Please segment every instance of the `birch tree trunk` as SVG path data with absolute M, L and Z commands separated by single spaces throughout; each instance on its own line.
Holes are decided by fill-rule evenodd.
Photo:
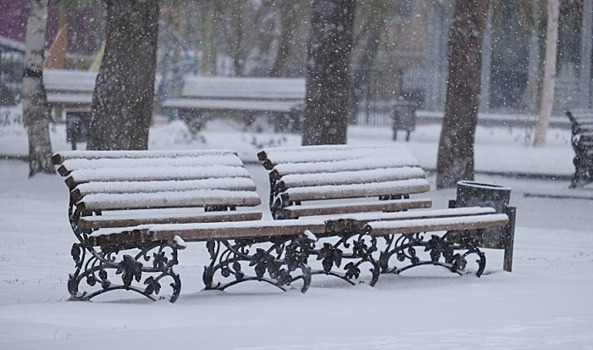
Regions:
M 27 130 L 29 149 L 29 177 L 41 172 L 48 173 L 55 173 L 51 159 L 52 149 L 49 131 L 50 116 L 47 104 L 47 98 L 44 87 L 42 69 L 44 57 L 46 24 L 48 5 L 48 0 L 30 0 L 30 13 L 27 24 L 23 83 L 22 88 L 22 95 L 23 119 Z
M 355 7 L 355 0 L 314 0 L 312 10 L 311 29 L 308 46 L 308 53 L 306 87 L 306 103 L 303 124 L 302 145 L 334 144 L 345 144 L 347 140 L 347 128 L 350 110 L 350 89 L 351 85 L 350 68 L 350 60 L 352 49 L 352 37 Z
M 557 45 L 558 37 L 558 27 L 560 0 L 548 0 L 547 9 L 547 23 L 546 46 L 542 95 L 539 116 L 535 128 L 534 140 L 533 147 L 541 147 L 545 145 L 550 116 L 553 108 L 556 68 Z
M 455 187 L 457 182 L 461 180 L 474 180 L 474 155 L 475 133 L 480 102 L 482 46 L 488 11 L 489 1 L 475 0 L 457 0 L 455 4 L 454 17 L 449 38 L 449 72 L 448 76 L 444 119 L 440 137 L 437 164 L 437 188 L 446 188 Z
M 143 150 L 148 148 L 148 133 L 153 111 L 154 100 L 159 6 L 158 0 L 105 0 L 107 17 L 106 30 L 106 43 L 104 56 L 98 75 L 92 102 L 92 119 L 87 149 L 96 150 Z

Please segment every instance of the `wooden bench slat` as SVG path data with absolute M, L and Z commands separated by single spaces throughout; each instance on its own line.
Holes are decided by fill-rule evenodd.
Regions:
M 67 151 L 59 152 L 53 155 L 52 158 L 54 165 L 61 165 L 65 160 L 72 159 L 115 159 L 160 158 L 160 159 L 167 158 L 194 157 L 200 157 L 206 155 L 236 155 L 235 151 L 220 149 L 222 150 L 196 150 L 156 151 L 81 151 Z
M 139 226 L 138 229 L 146 229 L 153 234 L 154 239 L 161 240 L 167 240 L 177 236 L 182 238 L 187 241 L 197 241 L 213 239 L 265 238 L 279 236 L 296 236 L 308 231 L 314 234 L 324 234 L 326 225 L 325 220 L 317 219 L 307 219 L 308 220 L 273 221 L 269 220 L 242 222 L 214 223 L 192 224 L 164 225 L 157 225 Z
M 270 174 L 270 178 L 279 179 L 286 175 L 295 173 L 299 174 L 334 173 L 348 171 L 357 171 L 396 167 L 403 167 L 418 166 L 404 159 L 377 156 L 360 159 L 347 160 L 323 162 L 299 163 L 285 163 L 276 165 Z
M 250 178 L 249 172 L 244 167 L 226 166 L 205 166 L 201 167 L 139 167 L 128 169 L 119 169 L 116 171 L 112 169 L 83 169 L 72 172 L 65 182 L 73 190 L 78 184 L 96 181 L 103 182 L 142 181 L 163 181 L 186 180 L 197 180 L 211 178 Z
M 343 203 L 337 204 L 333 203 L 323 204 L 308 204 L 287 206 L 281 209 L 284 218 L 296 218 L 305 216 L 326 215 L 330 218 L 335 219 L 339 217 L 332 218 L 331 214 L 341 214 L 342 218 L 344 214 L 369 212 L 378 211 L 395 211 L 411 209 L 429 208 L 433 205 L 431 199 L 399 199 L 397 200 L 386 200 L 371 202 L 349 203 Z
M 481 215 L 492 214 L 496 213 L 495 209 L 490 207 L 456 207 L 458 208 L 435 209 L 422 208 L 418 210 L 414 210 L 391 212 L 358 212 L 346 213 L 338 215 L 327 215 L 323 216 L 328 220 L 351 219 L 365 224 L 372 221 L 390 221 L 416 219 L 426 219 L 452 217 Z
M 118 182 L 100 182 L 84 183 L 77 186 L 71 193 L 72 198 L 77 201 L 81 200 L 85 195 L 97 193 L 143 193 L 166 192 L 213 189 L 235 191 L 256 191 L 256 186 L 251 178 L 210 178 L 198 180 L 160 181 L 140 182 L 142 181 Z
M 216 211 L 212 212 L 193 213 L 181 214 L 171 213 L 165 214 L 155 213 L 148 215 L 132 215 L 128 213 L 125 215 L 106 215 L 82 217 L 78 223 L 78 227 L 84 230 L 108 228 L 121 228 L 132 227 L 145 224 L 159 224 L 192 223 L 221 222 L 239 221 L 261 220 L 262 216 L 261 211 Z
M 489 214 L 487 215 L 479 215 L 435 218 L 428 218 L 405 220 L 396 220 L 374 221 L 367 224 L 371 235 L 379 236 L 393 234 L 408 234 L 438 231 L 461 230 L 470 230 L 491 228 L 505 226 L 509 220 L 507 214 Z
M 357 171 L 346 171 L 338 173 L 302 174 L 292 174 L 283 176 L 276 184 L 276 190 L 281 191 L 291 187 L 303 187 L 330 184 L 338 185 L 343 184 L 363 184 L 375 182 L 381 182 L 412 179 L 417 178 L 424 179 L 426 176 L 424 170 L 418 167 L 402 167 L 400 168 L 385 168 Z
M 408 154 L 406 150 L 397 147 L 389 146 L 348 146 L 342 145 L 338 146 L 332 145 L 327 146 L 309 146 L 305 149 L 294 147 L 273 148 L 262 151 L 258 153 L 258 159 L 263 162 L 264 167 L 269 170 L 280 164 L 330 162 L 350 160 L 365 158 L 375 155 L 385 158 L 386 152 L 398 154 L 398 158 L 403 161 L 403 165 L 418 166 L 418 162 L 415 158 Z
M 236 156 L 232 154 L 226 155 L 206 155 L 198 157 L 153 158 L 130 158 L 108 159 L 70 159 L 64 160 L 58 170 L 61 176 L 68 176 L 72 171 L 87 169 L 113 169 L 154 166 L 161 167 L 166 166 L 170 167 L 193 166 L 215 165 L 238 166 L 243 165 L 240 159 Z
M 163 106 L 168 108 L 206 110 L 249 111 L 280 112 L 288 112 L 302 103 L 302 100 L 295 101 L 287 100 L 262 100 L 258 101 L 252 100 L 236 100 L 214 99 L 200 99 L 179 98 L 167 100 L 163 104 Z
M 217 205 L 224 206 L 256 206 L 262 203 L 256 192 L 250 191 L 197 190 L 193 191 L 173 192 L 162 192 L 131 194 L 127 193 L 121 194 L 91 194 L 84 197 L 83 201 L 76 204 L 81 211 L 137 209 L 150 208 L 167 208 Z
M 427 192 L 430 190 L 430 184 L 424 179 L 410 179 L 407 180 L 361 184 L 329 186 L 317 186 L 290 188 L 283 192 L 282 199 L 289 201 L 296 201 L 322 199 L 333 199 L 365 197 L 403 195 Z

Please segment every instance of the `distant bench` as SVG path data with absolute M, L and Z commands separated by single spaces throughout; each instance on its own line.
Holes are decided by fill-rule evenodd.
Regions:
M 589 109 L 578 109 L 565 112 L 571 123 L 571 143 L 575 153 L 573 161 L 575 168 L 575 172 L 572 177 L 570 188 L 575 188 L 582 187 L 589 183 L 593 182 L 593 110 Z
M 508 271 L 512 270 L 512 252 L 514 232 L 515 208 L 506 206 L 497 212 L 486 201 L 479 206 L 438 209 L 426 209 L 432 207 L 432 200 L 425 198 L 413 198 L 413 195 L 426 194 L 430 189 L 425 174 L 411 154 L 401 148 L 386 146 L 310 146 L 304 147 L 269 148 L 259 153 L 258 157 L 269 172 L 270 184 L 269 205 L 274 218 L 297 222 L 306 218 L 322 217 L 337 225 L 335 231 L 365 233 L 355 244 L 339 242 L 326 245 L 326 251 L 317 251 L 318 259 L 333 259 L 334 265 L 328 262 L 324 265 L 325 273 L 340 274 L 345 280 L 360 273 L 357 266 L 347 265 L 341 268 L 339 258 L 345 256 L 356 256 L 361 249 L 370 256 L 368 260 L 374 263 L 372 285 L 378 278 L 379 271 L 383 273 L 399 273 L 412 267 L 429 264 L 444 266 L 454 272 L 459 273 L 466 269 L 468 254 L 476 254 L 478 258 L 477 276 L 482 275 L 486 263 L 485 256 L 480 250 L 485 232 L 494 230 L 501 235 L 499 244 L 488 246 L 505 250 L 504 269 Z M 384 238 L 384 245 L 377 244 L 377 238 Z M 439 235 L 433 234 L 440 231 L 445 233 Z M 472 205 L 480 205 L 478 200 Z
M 202 130 L 208 119 L 220 116 L 238 118 L 247 124 L 251 124 L 257 115 L 264 115 L 269 118 L 276 130 L 294 131 L 300 129 L 300 116 L 305 97 L 305 80 L 293 78 L 264 78 L 242 77 L 191 77 L 186 77 L 182 92 L 181 97 L 165 100 L 162 104 L 163 109 L 175 113 L 186 122 L 192 133 L 197 133 Z
M 93 91 L 97 74 L 93 72 L 85 71 L 53 69 L 47 69 L 43 71 L 44 83 L 47 95 L 47 100 L 54 120 L 58 121 L 62 121 L 62 115 L 65 114 L 67 140 L 71 145 L 73 150 L 77 148 L 77 143 L 87 141 L 91 115 L 91 108 Z

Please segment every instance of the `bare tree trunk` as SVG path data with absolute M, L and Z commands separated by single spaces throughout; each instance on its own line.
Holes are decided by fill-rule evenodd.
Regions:
M 158 0 L 104 0 L 107 6 L 106 41 L 105 53 L 98 75 L 92 102 L 92 119 L 88 149 L 103 150 L 123 150 L 128 149 L 137 150 L 148 149 L 148 133 L 153 111 L 159 7 Z
M 201 73 L 205 75 L 212 75 L 215 67 L 215 60 L 214 39 L 213 35 L 214 31 L 215 15 L 216 17 L 214 0 L 208 0 L 205 4 L 204 12 L 202 15 L 202 37 L 201 44 L 202 58 L 200 64 Z
M 53 164 L 51 160 L 52 150 L 49 129 L 50 117 L 43 80 L 42 67 L 44 58 L 46 23 L 48 7 L 48 0 L 30 0 L 31 7 L 27 25 L 26 40 L 26 47 L 24 67 L 24 76 L 22 90 L 23 120 L 27 129 L 29 148 L 29 177 L 39 172 L 54 173 Z
M 345 144 L 347 140 L 347 127 L 350 110 L 350 88 L 351 84 L 350 69 L 350 60 L 352 48 L 352 36 L 355 6 L 355 0 L 314 0 L 313 5 L 311 25 L 312 25 L 308 46 L 307 76 L 306 87 L 306 104 L 303 124 L 302 145 L 329 144 Z
M 278 77 L 282 76 L 283 69 L 285 66 L 289 56 L 291 47 L 294 45 L 294 39 L 298 25 L 297 26 L 298 14 L 298 8 L 299 4 L 289 0 L 290 1 L 282 1 L 280 7 L 281 25 L 282 25 L 277 53 L 274 61 L 268 75 L 272 77 Z
M 535 127 L 534 142 L 533 147 L 541 147 L 545 145 L 550 116 L 553 108 L 556 67 L 557 44 L 558 38 L 558 25 L 560 0 L 548 0 L 547 14 L 548 16 L 547 23 L 546 46 L 543 85 L 542 96 L 539 117 Z
M 232 16 L 233 30 L 234 32 L 233 36 L 234 40 L 232 44 L 233 62 L 233 67 L 235 76 L 243 76 L 245 67 L 246 52 L 243 48 L 244 30 L 244 17 L 246 0 L 236 0 L 232 2 L 233 9 Z
M 444 119 L 439 144 L 437 164 L 437 188 L 447 188 L 454 187 L 458 181 L 465 179 L 474 180 L 474 153 L 475 133 L 480 102 L 481 76 L 481 50 L 488 13 L 489 1 L 475 0 L 456 0 L 454 16 L 449 38 L 449 68 Z
M 593 25 L 593 0 L 583 0 L 583 18 L 581 36 L 581 52 L 580 75 L 580 108 L 591 108 L 591 82 L 592 78 L 591 73 L 591 60 L 593 48 L 593 35 L 592 31 Z

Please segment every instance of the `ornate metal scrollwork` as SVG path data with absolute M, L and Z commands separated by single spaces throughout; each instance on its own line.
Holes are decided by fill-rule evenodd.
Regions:
M 115 290 L 131 290 L 143 295 L 152 300 L 163 299 L 158 297 L 163 286 L 162 280 L 167 278 L 171 279 L 172 295 L 168 298 L 172 303 L 178 298 L 181 288 L 181 282 L 178 274 L 173 271 L 173 267 L 178 264 L 178 250 L 184 248 L 174 240 L 164 241 L 145 242 L 134 246 L 115 246 L 103 247 L 99 250 L 84 243 L 74 243 L 71 252 L 76 268 L 74 273 L 69 276 L 68 287 L 72 300 L 89 300 L 98 295 Z M 136 250 L 135 254 L 125 254 L 131 250 Z M 81 291 L 81 287 L 86 290 Z
M 444 267 L 455 273 L 461 274 L 465 271 L 468 262 L 467 257 L 472 254 L 476 254 L 478 258 L 476 261 L 478 268 L 476 272 L 476 276 L 480 277 L 484 271 L 486 263 L 485 255 L 479 248 L 479 240 L 469 231 L 455 232 L 457 235 L 454 240 L 449 239 L 450 231 L 442 236 L 435 235 L 431 235 L 429 239 L 425 239 L 425 233 L 405 234 L 391 235 L 384 237 L 386 244 L 380 255 L 379 261 L 382 273 L 393 273 L 398 274 L 413 267 L 424 265 L 434 265 Z M 395 257 L 396 263 L 392 265 L 393 257 Z
M 78 221 L 82 215 L 71 201 L 69 208 L 69 219 L 74 233 L 80 243 L 74 243 L 71 249 L 71 254 L 75 264 L 75 272 L 69 276 L 68 289 L 73 300 L 89 300 L 101 294 L 115 290 L 130 290 L 141 294 L 152 300 L 163 299 L 158 297 L 162 288 L 162 279 L 171 279 L 172 294 L 168 299 L 174 303 L 180 294 L 181 282 L 178 274 L 173 271 L 173 267 L 178 264 L 178 250 L 186 248 L 173 239 L 168 241 L 152 241 L 96 247 L 91 244 L 90 234 L 93 230 L 83 230 L 78 227 Z
M 307 290 L 311 281 L 311 270 L 308 264 L 308 257 L 314 245 L 314 241 L 306 235 L 302 235 L 295 237 L 280 237 L 269 240 L 260 241 L 253 239 L 207 241 L 207 246 L 211 263 L 204 268 L 203 281 L 207 290 L 211 289 L 222 290 L 239 283 L 254 280 L 268 283 L 284 290 L 295 281 L 299 279 L 303 279 L 302 293 Z M 218 274 L 224 279 L 230 279 L 227 281 L 214 281 Z M 265 245 L 261 243 L 270 241 L 270 244 Z
M 333 237 L 337 236 L 338 240 L 332 243 L 328 242 L 322 243 L 320 248 L 314 250 L 312 253 L 316 255 L 318 261 L 321 261 L 321 269 L 313 271 L 313 274 L 323 274 L 335 276 L 351 284 L 354 284 L 353 280 L 359 279 L 361 272 L 360 266 L 368 262 L 371 266 L 370 271 L 372 275 L 369 285 L 374 286 L 378 280 L 381 272 L 379 262 L 373 257 L 373 253 L 377 250 L 377 238 L 364 233 L 354 220 L 341 220 L 330 221 L 326 223 L 326 233 Z M 342 267 L 342 260 L 351 260 Z

